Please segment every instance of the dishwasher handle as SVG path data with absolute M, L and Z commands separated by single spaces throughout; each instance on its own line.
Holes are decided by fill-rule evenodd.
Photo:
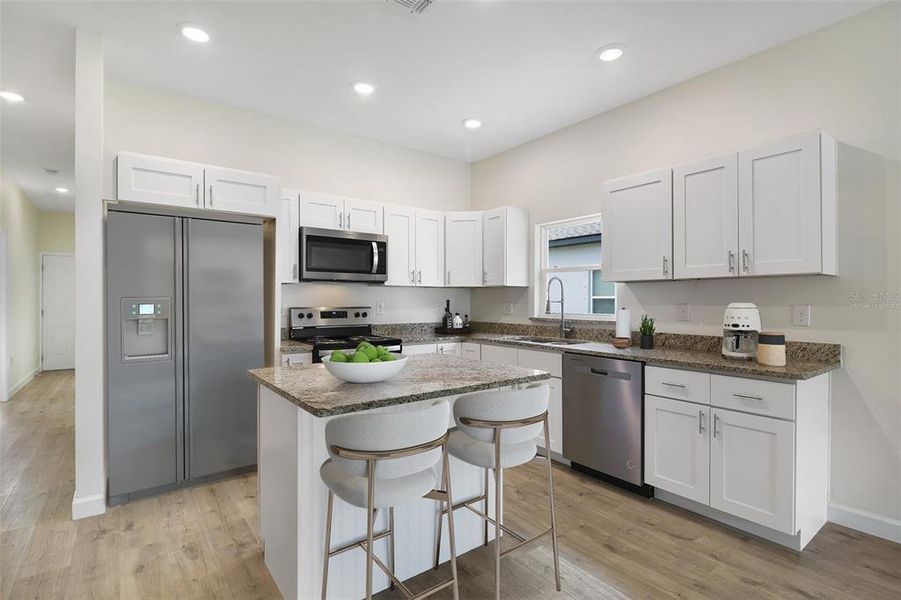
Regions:
M 632 377 L 630 373 L 618 371 L 610 371 L 603 369 L 599 369 L 587 367 L 577 366 L 572 369 L 577 372 L 599 377 L 608 377 L 627 381 L 631 381 Z

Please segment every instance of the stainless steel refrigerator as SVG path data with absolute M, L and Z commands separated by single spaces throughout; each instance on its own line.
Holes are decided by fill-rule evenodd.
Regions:
M 143 495 L 252 468 L 256 462 L 256 390 L 246 371 L 264 365 L 263 231 L 260 223 L 233 222 L 110 210 L 107 220 L 107 369 L 108 493 L 112 504 L 127 500 L 132 495 Z

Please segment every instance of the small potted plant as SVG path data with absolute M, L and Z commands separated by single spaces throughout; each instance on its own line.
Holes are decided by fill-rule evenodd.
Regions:
M 653 349 L 654 345 L 654 337 L 655 327 L 654 325 L 655 319 L 646 314 L 641 317 L 640 332 L 640 349 Z

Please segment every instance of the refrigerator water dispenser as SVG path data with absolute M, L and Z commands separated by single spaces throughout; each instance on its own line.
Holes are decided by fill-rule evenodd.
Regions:
M 170 360 L 172 352 L 171 298 L 154 297 L 154 298 L 141 297 L 141 298 L 121 298 L 122 330 L 121 359 L 123 363 Z

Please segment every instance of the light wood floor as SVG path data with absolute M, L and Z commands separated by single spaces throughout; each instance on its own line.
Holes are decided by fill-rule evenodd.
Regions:
M 136 501 L 109 509 L 105 515 L 76 521 L 69 519 L 73 487 L 73 372 L 42 373 L 8 403 L 0 404 L 0 592 L 3 598 L 275 598 L 279 595 L 263 564 L 257 536 L 256 478 L 248 475 Z M 555 593 L 549 542 L 516 552 L 503 560 L 503 597 L 512 599 L 667 598 L 901 598 L 901 546 L 829 524 L 801 555 L 718 525 L 661 503 L 643 500 L 560 467 L 555 470 L 564 593 Z M 546 520 L 542 465 L 537 463 L 507 472 L 506 522 L 527 532 L 540 530 Z M 493 547 L 473 551 L 460 560 L 462 598 L 489 598 L 493 589 Z M 445 566 L 409 582 L 415 590 L 447 572 Z M 401 597 L 387 591 L 380 598 Z

